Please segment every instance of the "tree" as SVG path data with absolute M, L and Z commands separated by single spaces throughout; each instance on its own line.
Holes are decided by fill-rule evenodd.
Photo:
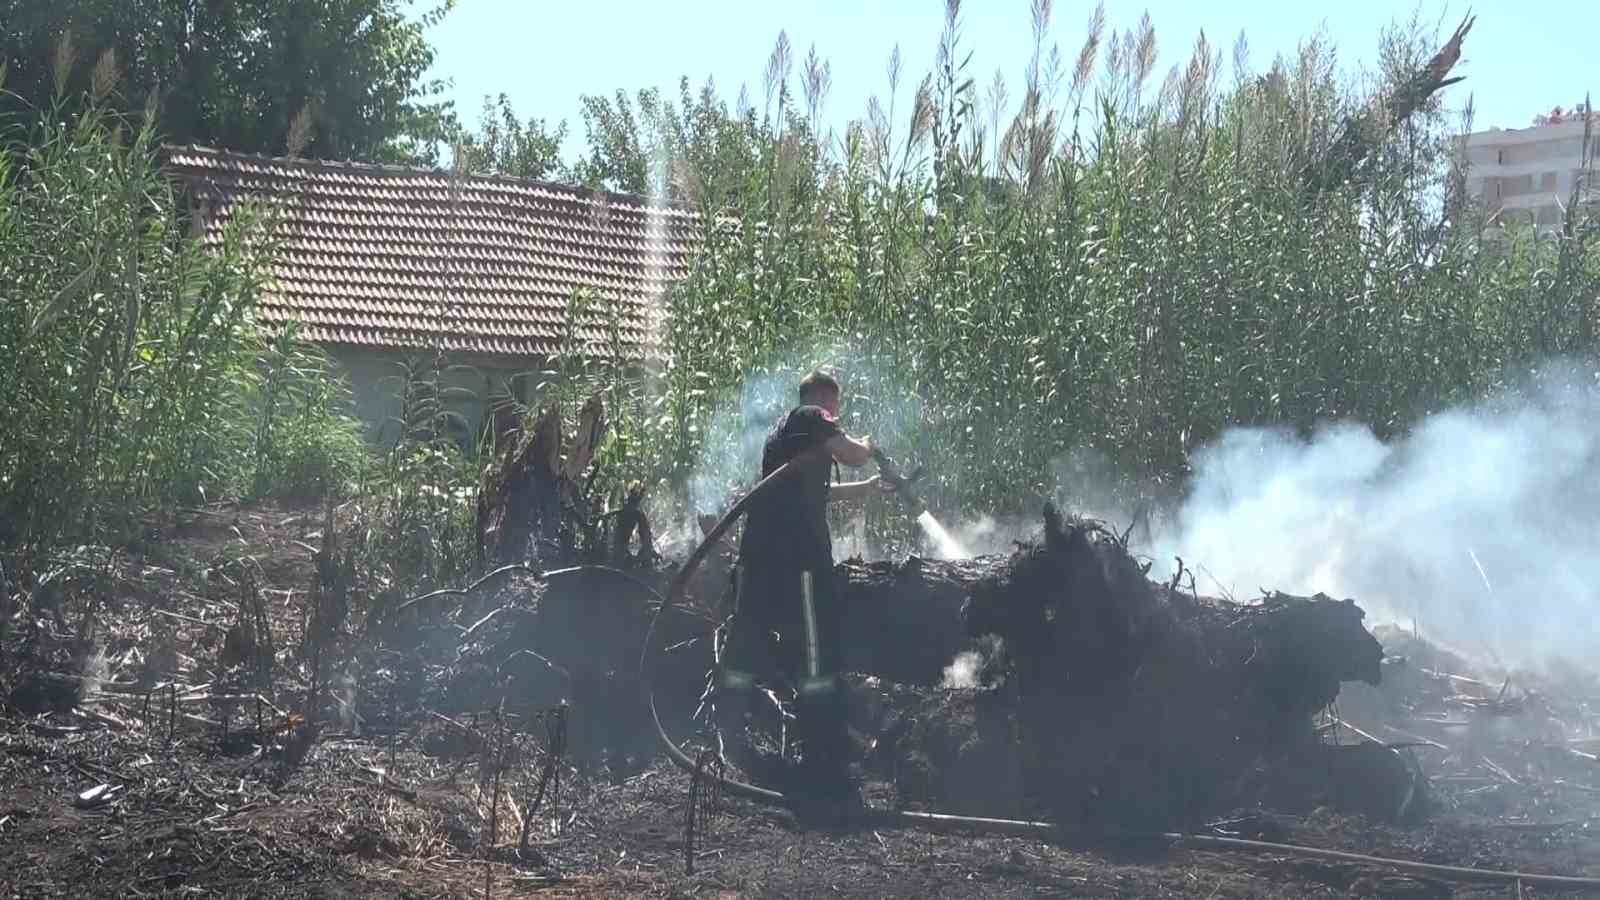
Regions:
M 738 116 L 732 114 L 708 80 L 697 94 L 691 92 L 687 78 L 679 79 L 679 104 L 664 99 L 656 88 L 641 90 L 632 98 L 624 91 L 617 91 L 614 99 L 590 95 L 581 97 L 587 134 L 588 155 L 577 162 L 572 173 L 574 179 L 588 185 L 647 196 L 657 191 L 670 201 L 719 210 L 733 202 L 759 164 L 764 146 L 770 149 L 771 135 L 763 131 L 741 97 Z
M 128 112 L 153 108 L 166 138 L 177 143 L 199 143 L 242 151 L 283 153 L 293 129 L 308 139 L 301 151 L 310 156 L 390 162 L 436 162 L 439 142 L 449 134 L 454 119 L 440 81 L 421 81 L 435 54 L 423 34 L 452 8 L 455 0 L 445 0 L 413 21 L 405 13 L 412 0 L 52 0 L 0 0 L 0 65 L 7 67 L 7 94 L 0 96 L 0 116 L 25 123 L 49 114 L 58 98 L 80 97 L 92 83 L 111 88 L 113 102 Z
M 544 120 L 529 118 L 525 123 L 518 118 L 506 95 L 502 92 L 495 101 L 485 96 L 479 132 L 473 133 L 461 132 L 457 140 L 468 170 L 475 173 L 544 180 L 571 180 L 570 175 L 561 162 L 561 148 L 567 132 L 567 125 L 564 120 L 551 130 Z
M 660 133 L 650 134 L 652 122 L 641 123 L 627 92 L 618 89 L 613 102 L 602 96 L 585 95 L 581 99 L 590 149 L 590 156 L 577 164 L 578 179 L 590 185 L 628 193 L 645 194 L 649 189 L 651 154 L 645 143 L 653 136 L 660 140 Z M 659 110 L 659 92 L 652 88 L 638 91 L 639 112 Z

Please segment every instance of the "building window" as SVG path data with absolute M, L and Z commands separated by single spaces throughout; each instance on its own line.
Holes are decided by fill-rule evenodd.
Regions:
M 1521 165 L 1535 161 L 1540 156 L 1541 145 L 1522 145 L 1505 148 L 1500 151 L 1500 157 L 1503 164 L 1514 165 Z
M 1532 174 L 1501 179 L 1503 196 L 1512 197 L 1534 193 L 1534 183 Z
M 1542 174 L 1540 181 L 1540 192 L 1554 192 L 1557 188 L 1557 174 L 1552 172 Z

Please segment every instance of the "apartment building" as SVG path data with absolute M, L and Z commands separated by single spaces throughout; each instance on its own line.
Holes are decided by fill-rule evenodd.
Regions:
M 1558 107 L 1548 114 L 1537 116 L 1530 127 L 1515 129 L 1496 128 L 1467 135 L 1462 139 L 1468 164 L 1467 183 L 1469 193 L 1487 206 L 1491 228 L 1517 221 L 1535 223 L 1542 230 L 1558 229 L 1564 218 L 1564 210 L 1578 188 L 1581 196 L 1594 197 L 1598 186 L 1585 174 L 1585 167 L 1600 157 L 1600 115 L 1581 105 L 1570 112 Z M 1585 147 L 1586 119 L 1591 127 L 1590 147 Z

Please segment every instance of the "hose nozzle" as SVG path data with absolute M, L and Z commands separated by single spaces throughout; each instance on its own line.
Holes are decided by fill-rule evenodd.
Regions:
M 879 476 L 882 480 L 891 484 L 895 489 L 896 493 L 913 512 L 920 512 L 923 507 L 921 499 L 916 495 L 914 485 L 922 477 L 924 467 L 919 466 L 908 475 L 901 474 L 898 465 L 880 448 L 873 448 L 872 457 L 879 467 Z

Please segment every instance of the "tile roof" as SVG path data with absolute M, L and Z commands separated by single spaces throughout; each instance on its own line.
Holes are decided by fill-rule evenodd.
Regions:
M 463 176 L 453 186 L 450 173 L 433 170 L 248 155 L 195 146 L 163 147 L 166 172 L 187 187 L 196 201 L 210 201 L 202 239 L 213 246 L 223 241 L 223 229 L 245 197 L 264 197 L 284 212 L 282 249 L 273 262 L 276 287 L 258 306 L 258 317 L 268 328 L 298 318 L 307 338 L 316 342 L 391 348 L 426 348 L 440 340 L 446 350 L 502 355 L 545 355 L 559 348 L 570 296 L 577 287 L 589 288 L 601 309 L 623 302 L 623 337 L 637 347 L 660 323 L 660 306 L 653 302 L 668 281 L 685 276 L 698 232 L 697 215 L 678 207 L 652 209 L 644 198 L 521 179 Z M 600 322 L 580 328 L 578 338 L 600 353 L 608 329 Z

